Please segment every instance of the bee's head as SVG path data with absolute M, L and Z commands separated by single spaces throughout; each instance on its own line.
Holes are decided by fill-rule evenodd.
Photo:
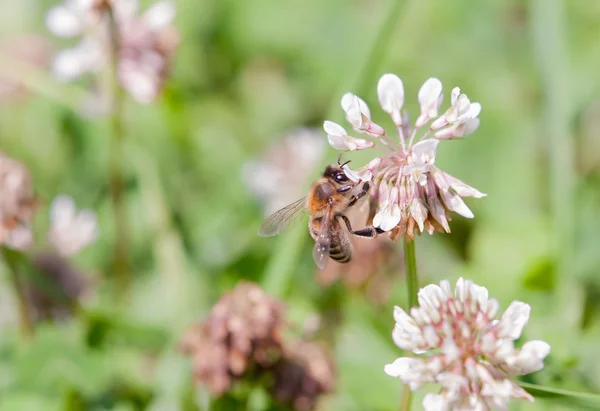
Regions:
M 337 165 L 328 165 L 323 173 L 323 177 L 330 179 L 336 183 L 341 184 L 346 184 L 350 181 L 348 177 L 345 173 L 341 166 Z

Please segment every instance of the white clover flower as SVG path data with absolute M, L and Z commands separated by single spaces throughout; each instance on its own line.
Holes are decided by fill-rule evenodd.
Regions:
M 422 402 L 426 411 L 454 410 L 477 410 L 506 409 L 511 398 L 522 398 L 533 402 L 533 398 L 511 378 L 541 370 L 544 366 L 543 361 L 550 351 L 550 347 L 545 341 L 528 341 L 519 349 L 515 348 L 514 341 L 519 338 L 529 318 L 530 305 L 514 300 L 498 321 L 499 302 L 488 296 L 488 290 L 460 277 L 453 294 L 448 280 L 441 281 L 440 286 L 428 285 L 420 290 L 418 296 L 419 306 L 411 308 L 410 314 L 398 307 L 394 308 L 395 327 L 392 334 L 394 342 L 402 349 L 425 355 L 418 357 L 402 357 L 384 367 L 388 375 L 398 378 L 410 386 L 411 390 L 416 390 L 426 383 L 437 383 L 442 388 L 438 394 L 427 394 Z
M 402 110 L 405 98 L 403 82 L 395 74 L 384 74 L 376 87 L 381 108 L 392 117 L 398 137 L 388 134 L 383 128 L 372 121 L 370 109 L 363 100 L 351 93 L 345 93 L 340 104 L 346 113 L 346 118 L 354 130 L 369 137 L 361 139 L 350 136 L 341 125 L 328 121 L 324 123 L 330 145 L 339 150 L 354 151 L 378 147 L 386 153 L 378 158 L 376 164 L 371 163 L 357 170 L 345 167 L 346 173 L 354 180 L 370 178 L 374 188 L 370 192 L 377 210 L 373 224 L 385 231 L 389 231 L 392 238 L 405 235 L 414 239 L 415 230 L 419 235 L 425 232 L 449 232 L 450 212 L 455 212 L 467 218 L 473 218 L 473 214 L 461 198 L 470 196 L 480 198 L 486 195 L 435 167 L 436 152 L 439 141 L 463 137 L 475 131 L 479 124 L 480 103 L 472 103 L 457 87 L 451 92 L 451 107 L 440 116 L 439 111 L 443 97 L 440 79 L 429 78 L 418 91 L 420 113 L 413 127 L 409 124 L 408 114 Z
M 96 215 L 90 210 L 82 210 L 77 212 L 73 199 L 65 195 L 60 195 L 55 198 L 51 204 L 50 209 L 50 228 L 48 232 L 48 241 L 51 243 L 58 253 L 64 256 L 71 256 L 95 241 L 98 235 L 97 222 Z

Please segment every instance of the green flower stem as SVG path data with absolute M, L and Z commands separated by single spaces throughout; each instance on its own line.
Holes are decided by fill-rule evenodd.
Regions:
M 413 306 L 417 305 L 417 296 L 419 288 L 417 274 L 416 261 L 415 244 L 415 240 L 409 240 L 404 242 L 404 252 L 405 266 L 408 294 L 408 308 L 407 313 Z
M 128 236 L 129 221 L 125 202 L 123 162 L 123 148 L 125 135 L 123 128 L 123 93 L 118 80 L 118 68 L 120 43 L 119 32 L 117 24 L 111 11 L 109 10 L 111 22 L 112 70 L 110 81 L 111 85 L 111 96 L 112 102 L 110 120 L 109 181 L 111 201 L 113 209 L 114 229 L 113 272 L 116 282 L 118 298 L 124 298 L 128 293 L 130 282 L 130 277 L 128 259 Z
M 407 282 L 408 297 L 407 312 L 410 312 L 410 309 L 417 304 L 417 295 L 419 290 L 416 264 L 415 241 L 410 239 L 404 239 L 404 246 L 405 273 Z M 400 409 L 403 411 L 407 411 L 411 409 L 412 393 L 408 384 L 405 384 L 403 388 L 402 400 Z
M 15 251 L 2 247 L 1 249 L 4 260 L 10 272 L 10 278 L 17 299 L 19 312 L 19 317 L 21 332 L 24 338 L 27 339 L 33 335 L 33 328 L 29 311 L 29 306 L 25 296 L 18 269 L 18 258 L 19 254 Z

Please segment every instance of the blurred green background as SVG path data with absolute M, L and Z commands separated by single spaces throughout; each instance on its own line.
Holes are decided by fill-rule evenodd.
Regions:
M 177 0 L 176 25 L 182 35 L 172 74 L 160 101 L 144 107 L 129 99 L 123 111 L 126 136 L 126 201 L 132 226 L 130 257 L 134 280 L 126 304 L 114 305 L 110 269 L 113 225 L 107 184 L 108 126 L 106 118 L 84 116 L 75 109 L 86 81 L 62 86 L 47 76 L 30 80 L 30 96 L 0 102 L 0 149 L 30 167 L 37 193 L 45 202 L 35 222 L 41 236 L 47 226 L 46 207 L 54 196 L 64 192 L 99 215 L 100 239 L 77 256 L 74 263 L 94 285 L 94 296 L 82 303 L 85 311 L 76 317 L 38 324 L 32 341 L 23 342 L 19 337 L 15 301 L 5 268 L 0 282 L 0 410 L 205 410 L 206 393 L 190 384 L 190 360 L 176 351 L 178 341 L 188 324 L 203 319 L 219 296 L 243 278 L 256 281 L 287 303 L 290 322 L 300 327 L 314 314 L 339 318 L 330 340 L 337 370 L 336 392 L 321 401 L 320 410 L 397 410 L 402 385 L 383 373 L 383 366 L 402 354 L 391 340 L 392 306 L 406 304 L 402 264 L 388 268 L 390 297 L 376 303 L 366 296 L 365 287 L 321 286 L 316 280 L 308 233 L 303 228 L 271 240 L 255 234 L 264 216 L 263 203 L 248 186 L 247 164 L 292 129 L 303 126 L 320 128 L 324 119 L 343 122 L 339 99 L 349 90 L 370 103 L 375 120 L 384 116 L 377 108 L 376 83 L 383 73 L 392 72 L 404 79 L 407 106 L 414 119 L 419 110 L 415 94 L 428 76 L 441 78 L 446 96 L 454 85 L 483 105 L 480 129 L 468 138 L 439 145 L 437 161 L 439 167 L 489 195 L 485 199 L 466 201 L 477 217 L 470 221 L 454 215 L 451 234 L 417 238 L 417 257 L 421 284 L 465 276 L 486 287 L 505 309 L 514 298 L 532 304 L 532 315 L 522 339 L 545 339 L 553 348 L 543 371 L 526 377 L 525 381 L 584 392 L 600 392 L 600 84 L 600 2 L 593 0 L 472 1 L 403 0 L 390 28 L 384 23 L 395 4 L 381 0 L 305 0 L 296 3 L 271 0 Z M 63 45 L 44 28 L 44 14 L 53 1 L 25 0 L 0 5 L 0 31 L 3 42 L 23 33 L 36 33 L 48 39 L 55 51 Z M 511 410 L 582 409 L 583 404 L 541 397 L 535 404 L 513 401 Z M 323 165 L 334 162 L 338 154 L 329 148 L 306 181 L 305 188 Z M 11 59 L 0 56 L 3 72 L 11 70 Z M 359 165 L 369 158 L 360 154 L 346 156 Z M 394 244 L 394 254 L 402 254 L 402 244 Z M 415 399 L 415 409 L 420 409 L 421 392 Z

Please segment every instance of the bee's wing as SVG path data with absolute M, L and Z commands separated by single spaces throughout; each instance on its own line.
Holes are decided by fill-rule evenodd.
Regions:
M 282 232 L 296 221 L 308 211 L 306 207 L 306 197 L 304 197 L 275 212 L 265 219 L 258 232 L 259 236 L 268 237 L 274 236 Z
M 326 213 L 321 220 L 319 231 L 313 250 L 313 258 L 318 268 L 322 270 L 326 268 L 328 262 L 331 243 L 331 235 L 330 231 L 332 219 L 334 218 L 333 208 L 329 207 Z

